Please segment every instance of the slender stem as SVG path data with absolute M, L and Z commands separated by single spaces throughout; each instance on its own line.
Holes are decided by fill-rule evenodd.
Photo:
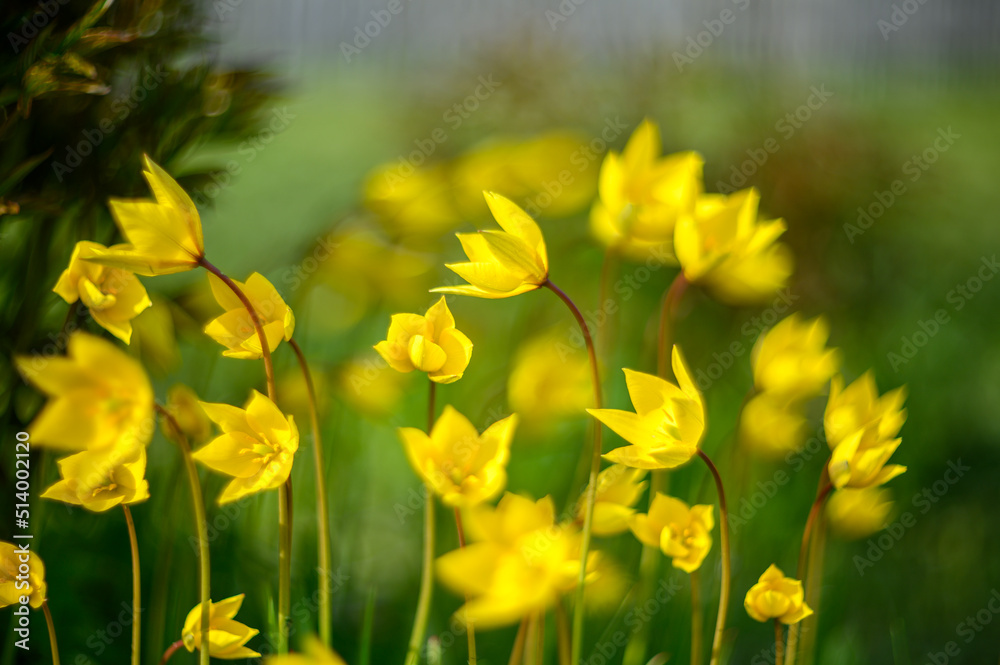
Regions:
M 530 619 L 526 616 L 520 623 L 518 631 L 516 635 L 508 665 L 520 665 L 523 661 L 523 656 L 527 634 L 527 630 Z
M 537 658 L 537 651 L 536 647 L 538 630 L 538 624 L 537 615 L 532 614 L 529 620 L 526 639 L 525 650 L 525 661 L 526 665 L 539 665 Z
M 476 641 L 474 624 L 471 620 L 467 620 L 466 625 L 469 657 L 468 661 L 469 665 L 476 665 L 477 661 L 476 648 Z M 457 535 L 460 549 L 465 547 L 465 538 L 460 509 L 456 507 L 454 513 Z
M 537 665 L 544 665 L 545 639 L 546 626 L 545 625 L 545 614 L 544 610 L 539 612 L 537 620 L 538 624 L 538 628 L 536 638 L 536 644 L 535 661 Z
M 674 317 L 678 306 L 688 283 L 682 270 L 677 274 L 663 298 L 658 331 L 657 360 L 657 376 L 665 377 L 671 355 L 670 348 L 672 344 Z
M 584 596 L 588 557 L 592 532 L 592 524 L 602 449 L 601 443 L 602 425 L 596 421 L 593 425 L 593 438 L 591 464 L 586 497 L 584 523 L 582 536 L 580 566 L 578 577 L 572 629 L 571 650 L 571 663 L 579 662 L 582 644 L 584 613 Z M 587 349 L 590 361 L 595 404 L 594 408 L 601 408 L 602 404 L 601 385 L 597 358 L 593 340 L 585 320 L 580 311 L 569 297 L 551 281 L 547 280 L 544 285 L 555 293 L 567 306 L 580 326 Z
M 774 619 L 775 639 L 775 665 L 783 665 L 784 657 L 783 630 L 780 622 L 777 618 Z
M 704 628 L 704 613 L 702 605 L 699 571 L 695 570 L 690 574 L 691 590 L 692 615 L 691 636 L 691 657 L 690 661 L 691 665 L 699 665 L 702 661 L 702 647 Z
M 331 646 L 332 615 L 331 610 L 331 591 L 330 587 L 331 571 L 330 538 L 327 491 L 323 450 L 314 383 L 304 355 L 299 345 L 293 338 L 288 341 L 296 355 L 307 387 L 311 425 L 313 433 L 313 445 L 316 480 L 316 505 L 318 548 L 319 605 L 319 634 L 322 642 L 327 648 Z
M 435 530 L 433 493 L 429 485 L 425 485 L 424 546 L 420 587 L 417 608 L 404 665 L 416 665 L 419 660 L 420 649 L 426 630 L 431 601 L 433 582 L 433 567 Z M 429 381 L 427 420 L 428 435 L 433 428 L 435 417 L 436 382 Z
M 47 599 L 41 604 L 46 621 L 50 643 L 53 665 L 59 665 L 60 663 L 57 640 L 54 624 L 50 609 L 47 603 Z
M 141 606 L 141 583 L 139 555 L 137 538 L 133 519 L 128 504 L 121 504 L 125 517 L 129 534 L 132 565 L 132 584 L 133 588 L 132 607 L 132 665 L 139 665 L 141 628 L 140 620 Z
M 810 665 L 814 662 L 815 650 L 815 645 L 818 629 L 818 618 L 820 614 L 820 610 L 826 534 L 825 527 L 826 522 L 824 514 L 821 510 L 817 519 L 812 538 L 806 571 L 805 586 L 805 600 L 814 613 L 801 621 L 799 630 L 802 636 L 799 650 L 802 654 L 801 665 Z
M 699 449 L 698 454 L 708 467 L 715 482 L 720 504 L 720 521 L 722 574 L 720 589 L 720 601 L 712 647 L 710 665 L 717 665 L 720 661 L 722 641 L 729 601 L 731 580 L 730 538 L 729 529 L 727 504 L 722 480 L 717 469 L 709 457 L 703 450 Z
M 268 395 L 272 402 L 277 403 L 274 370 L 269 345 L 264 331 L 262 322 L 252 303 L 242 290 L 227 276 L 203 257 L 199 261 L 200 265 L 223 281 L 240 300 L 248 312 L 260 342 L 262 355 L 265 367 Z
M 287 655 L 290 624 L 291 559 L 292 545 L 292 526 L 293 504 L 291 476 L 279 487 L 279 572 L 278 625 L 278 655 Z
M 201 635 L 209 635 L 210 603 L 210 556 L 205 506 L 197 469 L 186 437 L 173 415 L 159 404 L 155 405 L 157 411 L 167 422 L 174 435 L 172 438 L 181 450 L 188 479 L 197 532 L 199 567 L 199 597 L 202 610 L 201 615 Z M 199 665 L 209 665 L 209 649 L 201 649 L 199 655 Z
M 555 609 L 557 632 L 557 640 L 559 661 L 560 665 L 570 665 L 570 626 L 568 617 L 564 606 L 561 600 L 556 602 Z
M 648 545 L 643 545 L 640 559 L 637 607 L 641 607 L 652 597 L 659 572 L 662 557 L 662 553 L 659 547 Z M 623 659 L 624 665 L 644 665 L 646 657 L 651 621 L 644 621 L 634 629 L 626 647 Z M 667 478 L 667 472 L 663 470 L 654 470 L 651 474 L 648 503 L 650 508 L 657 494 L 664 492 Z
M 817 488 L 817 495 L 811 507 L 805 526 L 801 543 L 796 572 L 796 579 L 808 584 L 805 578 L 810 542 L 814 525 L 825 501 L 834 486 L 829 482 L 828 463 L 824 465 Z M 794 665 L 797 656 L 798 646 L 798 639 L 801 629 L 801 621 L 789 627 L 787 665 Z
M 169 646 L 164 653 L 160 661 L 159 665 L 166 665 L 169 660 L 177 650 L 181 648 L 184 644 L 182 639 L 178 640 Z

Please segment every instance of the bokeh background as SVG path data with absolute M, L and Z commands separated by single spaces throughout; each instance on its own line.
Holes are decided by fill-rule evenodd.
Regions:
M 451 280 L 442 263 L 462 256 L 451 232 L 490 224 L 476 192 L 489 186 L 537 208 L 556 280 L 586 312 L 596 311 L 603 251 L 586 224 L 600 160 L 607 149 L 619 149 L 644 116 L 660 123 L 666 151 L 696 149 L 705 156 L 706 190 L 758 186 L 766 214 L 786 218 L 797 268 L 787 296 L 807 316 L 826 315 L 849 381 L 871 367 L 882 390 L 907 384 L 909 417 L 895 458 L 910 470 L 890 484 L 899 513 L 917 516 L 870 565 L 858 569 L 872 542 L 829 537 L 816 636 L 818 663 L 922 665 L 955 640 L 961 652 L 949 662 L 988 663 L 1000 657 L 1000 621 L 987 607 L 1000 585 L 1000 522 L 996 510 L 1000 428 L 1000 346 L 995 342 L 1000 281 L 992 281 L 998 244 L 996 174 L 1000 172 L 1000 6 L 986 0 L 699 1 L 557 2 L 260 0 L 4 3 L 0 99 L 0 293 L 4 500 L 13 501 L 13 438 L 42 402 L 11 370 L 9 357 L 55 344 L 67 307 L 50 290 L 78 239 L 115 240 L 106 197 L 146 195 L 138 166 L 145 151 L 176 174 L 201 207 L 209 258 L 238 279 L 255 270 L 268 276 L 297 313 L 297 335 L 321 381 L 334 543 L 334 643 L 350 663 L 402 661 L 416 598 L 420 561 L 419 483 L 406 463 L 394 429 L 423 423 L 425 382 L 385 370 L 370 347 L 385 336 L 390 313 L 421 312 L 434 301 L 426 289 Z M 741 597 L 771 561 L 791 572 L 825 452 L 817 445 L 790 459 L 760 460 L 735 443 L 736 414 L 751 381 L 748 355 L 726 359 L 731 344 L 751 347 L 768 307 L 733 309 L 693 289 L 685 294 L 676 335 L 695 371 L 705 373 L 711 426 L 704 446 L 718 461 L 736 509 L 783 471 L 791 478 L 734 535 L 734 595 L 728 636 L 732 663 L 769 663 L 773 632 L 745 616 Z M 493 302 L 452 298 L 449 306 L 477 348 L 465 379 L 438 392 L 481 428 L 520 406 L 539 409 L 547 424 L 527 418 L 514 440 L 509 489 L 572 504 L 580 488 L 574 469 L 589 424 L 583 414 L 553 416 L 549 411 L 588 394 L 587 381 L 560 365 L 549 383 L 527 387 L 511 376 L 526 341 L 573 346 L 573 321 L 549 293 Z M 130 631 L 116 622 L 131 592 L 124 518 L 37 501 L 31 507 L 36 551 L 44 558 L 63 662 L 85 665 L 126 661 Z M 258 364 L 226 359 L 198 330 L 216 311 L 203 274 L 144 280 L 157 304 L 141 318 L 133 347 L 154 376 L 159 398 L 180 381 L 208 400 L 241 403 L 263 375 Z M 151 500 L 136 507 L 145 598 L 143 663 L 156 663 L 196 601 L 196 568 L 186 491 L 176 451 L 158 434 L 149 451 Z M 250 645 L 263 650 L 276 590 L 276 497 L 266 494 L 228 511 L 211 506 L 214 598 L 247 593 L 241 619 L 263 631 Z M 628 405 L 619 367 L 654 370 L 656 312 L 676 269 L 647 271 L 624 260 L 612 269 L 636 282 L 611 294 L 621 308 L 616 323 L 600 327 L 608 404 Z M 316 620 L 308 598 L 315 586 L 311 455 L 305 441 L 294 470 L 295 508 L 294 645 Z M 640 545 L 629 535 L 600 542 L 621 572 L 588 616 L 586 662 L 597 662 L 594 647 L 635 619 L 617 609 L 637 570 Z M 652 616 L 651 647 L 685 663 L 689 646 L 687 577 L 678 576 L 685 589 Z M 443 641 L 443 663 L 463 662 L 464 638 L 449 633 L 458 598 L 438 587 L 429 630 Z M 715 500 L 704 470 L 693 464 L 671 475 L 671 491 L 690 501 Z M 48 662 L 48 649 L 38 616 L 30 655 L 15 650 L 3 610 L 0 662 Z M 402 194 L 380 191 L 377 166 L 403 159 L 421 170 Z M 290 351 L 276 354 L 287 409 L 302 411 L 303 390 Z M 513 636 L 514 627 L 480 634 L 483 662 L 505 662 Z M 57 477 L 53 455 L 33 457 L 35 496 Z M 714 619 L 718 558 L 712 554 L 704 571 L 709 629 Z M 439 511 L 440 553 L 455 546 L 447 512 Z M 224 480 L 203 471 L 207 497 L 215 497 Z M 941 483 L 950 464 L 969 467 L 955 484 Z M 552 184 L 566 168 L 573 176 L 560 192 Z M 812 424 L 819 433 L 822 399 L 812 406 Z M 939 309 L 948 323 L 930 326 Z

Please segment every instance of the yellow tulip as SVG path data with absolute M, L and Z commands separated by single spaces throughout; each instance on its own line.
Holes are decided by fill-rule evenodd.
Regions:
M 647 118 L 634 131 L 621 155 L 613 151 L 608 153 L 601 166 L 599 185 L 600 198 L 594 204 L 590 216 L 591 230 L 604 244 L 638 260 L 652 259 L 674 262 L 673 235 L 678 220 L 693 213 L 696 200 L 702 191 L 702 175 L 703 159 L 696 152 L 684 152 L 661 157 L 661 140 L 658 126 Z
M 301 652 L 278 656 L 269 656 L 265 658 L 265 665 L 346 665 L 346 663 L 338 654 L 322 644 L 320 640 L 311 634 L 305 638 Z
M 811 615 L 813 612 L 804 601 L 804 595 L 801 581 L 785 577 L 778 567 L 773 564 L 761 575 L 758 582 L 746 594 L 744 606 L 750 617 L 761 622 L 777 619 L 784 624 L 794 624 Z
M 611 462 L 642 469 L 668 469 L 684 464 L 696 454 L 705 430 L 705 412 L 702 397 L 694 383 L 679 348 L 675 346 L 672 353 L 672 367 L 681 387 L 655 376 L 625 369 L 628 390 L 635 412 L 607 409 L 587 409 L 588 412 L 633 445 L 615 449 L 603 456 Z
M 461 378 L 470 361 L 473 345 L 466 335 L 455 327 L 455 321 L 443 296 L 422 316 L 415 314 L 396 314 L 392 316 L 387 338 L 373 347 L 393 369 L 405 373 L 416 370 L 426 372 L 431 380 L 443 384 L 451 383 Z
M 120 504 L 131 504 L 140 502 L 149 498 L 148 482 L 144 478 L 146 466 L 146 448 L 139 447 L 129 451 L 116 448 L 81 452 L 57 461 L 62 479 L 48 488 L 41 496 L 73 505 L 80 505 L 93 512 L 102 512 Z
M 433 292 L 467 295 L 491 299 L 506 298 L 540 288 L 548 279 L 548 259 L 544 239 L 535 221 L 517 205 L 499 194 L 484 192 L 488 206 L 503 231 L 490 230 L 457 235 L 470 262 L 446 264 L 448 268 L 470 283 L 466 285 L 434 288 Z
M 200 402 L 208 417 L 220 427 L 223 433 L 194 453 L 193 457 L 215 471 L 234 477 L 219 497 L 219 504 L 223 505 L 254 493 L 278 487 L 287 480 L 299 442 L 299 433 L 292 417 L 284 415 L 271 400 L 254 390 L 243 409 L 226 404 Z
M 884 528 L 887 524 L 893 509 L 892 493 L 888 490 L 875 487 L 867 487 L 858 489 L 843 489 L 833 492 L 826 504 L 826 511 L 831 530 L 848 539 L 857 539 L 866 537 Z
M 572 347 L 565 335 L 554 332 L 536 337 L 523 344 L 518 351 L 508 380 L 507 395 L 510 408 L 524 418 L 527 424 L 541 427 L 554 424 L 557 419 L 578 415 L 592 402 L 593 396 L 590 384 L 590 366 L 586 353 Z
M 791 452 L 799 450 L 809 430 L 803 404 L 768 392 L 763 392 L 754 395 L 743 407 L 740 417 L 740 442 L 752 451 L 766 457 L 779 459 Z
M 629 520 L 635 512 L 634 507 L 648 483 L 642 480 L 648 472 L 643 469 L 635 469 L 616 464 L 602 471 L 598 476 L 592 526 L 592 532 L 599 536 L 612 536 L 623 532 L 629 529 Z M 581 500 L 578 505 L 576 518 L 578 523 L 582 523 L 585 511 L 585 502 Z M 589 485 L 584 491 L 584 498 L 589 489 Z
M 94 242 L 82 241 L 75 246 L 68 266 L 62 273 L 53 290 L 68 303 L 72 304 L 80 300 L 87 306 L 94 321 L 127 344 L 131 341 L 132 329 L 131 320 L 152 304 L 143 285 L 132 272 L 103 266 L 80 259 L 81 254 L 93 249 L 106 250 L 104 246 Z
M 194 202 L 165 170 L 144 155 L 144 174 L 155 199 L 110 199 L 109 204 L 115 222 L 128 243 L 105 248 L 90 247 L 79 255 L 81 259 L 147 276 L 175 273 L 196 268 L 204 256 L 204 245 L 200 217 Z
M 755 386 L 758 390 L 792 399 L 808 399 L 819 395 L 839 368 L 840 360 L 838 350 L 825 348 L 830 329 L 823 316 L 804 323 L 796 312 L 779 322 L 760 338 L 754 348 L 752 356 Z
M 32 441 L 42 446 L 78 451 L 112 446 L 128 449 L 145 446 L 151 438 L 155 423 L 153 418 L 154 396 L 149 380 L 141 365 L 108 341 L 82 332 L 75 332 L 68 339 L 66 357 L 18 357 L 15 362 L 23 377 L 50 398 L 46 405 L 28 428 Z
M 712 543 L 711 531 L 714 527 L 714 505 L 700 505 L 688 506 L 684 501 L 657 492 L 650 506 L 648 514 L 636 514 L 629 518 L 628 525 L 639 540 L 645 544 L 654 547 L 659 547 L 664 554 L 671 557 L 673 566 L 690 573 L 698 569 L 710 550 Z
M 245 594 L 240 594 L 216 603 L 209 600 L 209 629 L 208 640 L 210 657 L 222 659 L 240 659 L 261 657 L 261 654 L 245 646 L 248 640 L 260 632 L 233 619 L 240 609 Z M 203 647 L 204 637 L 201 630 L 202 606 L 199 602 L 187 615 L 182 631 L 182 638 L 185 648 L 190 652 Z
M 448 404 L 435 423 L 429 435 L 416 428 L 400 428 L 399 433 L 411 465 L 417 474 L 446 505 L 457 507 L 474 505 L 493 498 L 501 492 L 506 483 L 506 468 L 511 440 L 517 423 L 517 415 L 512 415 L 494 423 L 480 435 L 466 417 Z
M 697 202 L 694 213 L 678 220 L 674 235 L 675 251 L 687 281 L 705 286 L 721 301 L 735 305 L 759 302 L 785 286 L 792 271 L 792 258 L 788 248 L 776 240 L 787 229 L 783 220 L 759 221 L 757 217 L 759 195 L 755 189 L 746 189 L 730 196 L 716 195 L 702 195 Z
M 214 297 L 225 313 L 208 323 L 203 332 L 225 347 L 224 356 L 242 359 L 259 359 L 262 355 L 262 347 L 251 317 L 243 303 L 221 279 L 210 273 L 208 277 Z M 282 340 L 291 340 L 295 325 L 294 314 L 271 283 L 259 273 L 253 272 L 245 283 L 233 280 L 250 302 L 257 314 L 268 342 L 269 351 L 273 353 Z
M 27 597 L 29 605 L 37 610 L 46 599 L 47 587 L 45 580 L 45 568 L 42 560 L 25 543 L 30 541 L 23 541 L 17 545 L 0 540 L 0 608 L 20 604 L 22 597 Z M 27 575 L 23 573 L 26 565 Z
M 828 469 L 832 485 L 837 488 L 849 487 L 858 488 L 881 485 L 906 471 L 906 466 L 886 464 L 902 441 L 896 437 L 906 418 L 906 410 L 902 408 L 905 397 L 905 388 L 898 388 L 879 397 L 873 374 L 868 372 L 844 389 L 843 380 L 839 375 L 833 379 L 829 398 L 824 417 L 824 426 L 828 444 L 832 450 Z

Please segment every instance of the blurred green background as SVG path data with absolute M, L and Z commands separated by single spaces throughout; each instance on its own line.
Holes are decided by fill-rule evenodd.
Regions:
M 5 355 L 40 351 L 63 322 L 67 305 L 49 292 L 77 240 L 113 238 L 104 200 L 111 195 L 146 196 L 138 177 L 141 153 L 147 151 L 177 176 L 201 205 L 208 257 L 237 279 L 255 270 L 270 278 L 297 314 L 296 336 L 321 379 L 333 534 L 335 649 L 357 663 L 366 604 L 373 608 L 372 663 L 402 662 L 416 600 L 422 539 L 417 480 L 406 462 L 394 428 L 423 425 L 426 382 L 383 370 L 370 346 L 384 338 L 392 312 L 423 312 L 435 299 L 425 290 L 453 279 L 442 264 L 462 257 L 452 231 L 490 225 L 482 207 L 458 206 L 463 218 L 429 233 L 362 202 L 370 169 L 413 152 L 440 127 L 446 134 L 427 161 L 450 171 L 484 141 L 566 130 L 582 146 L 619 149 L 642 117 L 659 122 L 667 152 L 693 149 L 705 156 L 705 188 L 757 186 L 765 214 L 786 219 L 797 268 L 789 291 L 799 312 L 827 317 L 849 381 L 871 367 L 882 391 L 906 384 L 909 415 L 895 459 L 910 470 L 889 484 L 899 513 L 917 516 L 873 566 L 857 570 L 871 543 L 828 538 L 815 662 L 921 665 L 954 640 L 962 652 L 950 662 L 987 663 L 1000 658 L 1000 621 L 989 622 L 967 643 L 964 622 L 985 608 L 1000 583 L 1000 521 L 996 513 L 1000 390 L 1000 346 L 995 341 L 1000 282 L 969 283 L 998 250 L 995 173 L 1000 173 L 997 7 L 964 3 L 950 29 L 932 29 L 939 11 L 928 3 L 884 40 L 876 20 L 891 18 L 893 5 L 842 6 L 846 19 L 786 50 L 767 39 L 794 16 L 815 29 L 841 10 L 810 5 L 787 13 L 753 4 L 688 64 L 676 58 L 730 3 L 687 6 L 667 14 L 635 4 L 582 5 L 552 25 L 562 5 L 491 7 L 408 8 L 356 55 L 343 49 L 382 6 L 226 3 L 194 5 L 182 51 L 163 36 L 182 16 L 156 3 L 122 2 L 94 24 L 112 27 L 160 12 L 161 24 L 106 52 L 96 69 L 111 91 L 58 91 L 36 97 L 31 114 L 23 113 L 26 55 L 6 53 L 5 117 L 22 116 L 0 134 L 5 173 L 51 146 L 38 167 L 0 191 L 0 203 L 19 202 L 20 213 L 0 216 Z M 826 448 L 771 463 L 740 451 L 734 435 L 739 406 L 752 383 L 747 353 L 729 363 L 724 354 L 735 341 L 752 347 L 763 308 L 729 309 L 694 288 L 683 299 L 676 336 L 695 372 L 724 372 L 706 388 L 710 425 L 704 448 L 717 460 L 736 509 L 782 470 L 791 477 L 734 535 L 734 584 L 728 635 L 731 663 L 771 663 L 772 630 L 747 618 L 740 605 L 745 592 L 772 561 L 791 574 Z M 36 551 L 44 558 L 63 662 L 83 665 L 126 661 L 130 632 L 116 622 L 131 593 L 125 519 L 37 500 L 32 507 Z M 158 433 L 149 450 L 150 501 L 135 507 L 145 599 L 143 663 L 156 663 L 198 598 L 193 529 L 179 455 Z M 180 381 L 207 400 L 239 404 L 263 381 L 260 364 L 226 359 L 198 327 L 216 313 L 201 273 L 143 280 L 161 302 L 132 345 L 154 376 L 158 399 Z M 481 428 L 509 412 L 508 377 L 521 343 L 542 333 L 570 338 L 574 321 L 550 293 L 536 292 L 505 301 L 448 298 L 458 324 L 476 346 L 465 378 L 437 393 Z M 211 504 L 213 599 L 247 593 L 239 619 L 263 632 L 248 645 L 264 652 L 277 581 L 276 497 L 272 492 L 225 511 Z M 655 328 L 660 299 L 677 270 L 665 267 L 640 280 L 639 265 L 623 261 L 614 270 L 644 283 L 613 295 L 621 308 L 618 321 L 598 331 L 609 347 L 602 371 L 609 406 L 628 407 L 621 367 L 655 372 Z M 589 423 L 582 413 L 547 427 L 521 426 L 514 440 L 508 490 L 574 501 L 580 485 L 573 474 Z M 552 278 L 587 312 L 596 311 L 603 250 L 588 232 L 587 204 L 538 216 L 549 245 Z M 56 182 L 50 164 L 134 81 L 121 73 L 162 60 L 181 73 L 145 101 L 66 184 Z M 295 465 L 294 645 L 314 627 L 315 551 L 310 437 L 305 436 Z M 686 663 L 689 644 L 688 581 L 663 562 L 660 571 L 686 587 L 652 617 L 650 651 Z M 13 494 L 13 435 L 31 419 L 41 399 L 4 367 L 4 495 Z M 609 599 L 589 613 L 584 652 L 590 664 L 615 630 L 632 630 L 628 611 Z M 444 664 L 464 662 L 464 638 L 449 632 L 459 598 L 438 587 L 428 633 L 442 639 Z M 629 534 L 598 541 L 623 574 L 618 600 L 634 579 L 641 547 Z M 671 492 L 689 501 L 715 501 L 705 469 L 692 464 L 671 474 Z M 0 662 L 48 662 L 41 615 L 35 617 L 31 654 L 17 651 L 5 626 Z M 293 354 L 282 347 L 275 356 L 288 410 L 302 412 Z M 516 627 L 479 634 L 482 663 L 506 662 Z M 707 630 L 715 623 L 718 545 L 703 567 Z M 959 461 L 969 470 L 924 510 L 919 497 Z M 39 451 L 33 459 L 35 496 L 56 479 L 55 456 Z M 482 76 L 497 83 L 458 124 L 448 110 L 474 94 Z M 448 512 L 438 509 L 439 554 L 456 546 Z M 592 187 L 603 148 L 583 164 L 576 187 Z M 73 1 L 54 20 L 64 30 L 89 7 Z M 926 338 L 918 337 L 941 308 L 950 320 Z M 225 480 L 203 470 L 207 498 L 215 497 Z M 902 363 L 905 342 L 926 342 Z M 823 401 L 810 410 L 819 431 Z M 21 26 L 12 7 L 5 26 Z M 887 198 L 896 179 L 906 191 Z M 620 442 L 607 432 L 606 450 Z

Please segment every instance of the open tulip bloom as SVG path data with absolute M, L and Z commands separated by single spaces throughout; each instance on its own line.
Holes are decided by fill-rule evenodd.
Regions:
M 244 599 L 244 594 L 240 594 L 218 602 L 209 602 L 209 632 L 206 640 L 201 630 L 202 605 L 198 604 L 189 612 L 183 626 L 182 635 L 183 644 L 189 652 L 204 648 L 207 640 L 210 655 L 215 658 L 233 660 L 237 659 L 258 658 L 261 654 L 243 645 L 260 632 L 239 622 L 234 619 L 240 608 Z
M 407 373 L 415 370 L 425 372 L 432 381 L 443 384 L 452 383 L 461 378 L 471 359 L 473 345 L 466 335 L 456 328 L 454 318 L 443 296 L 422 315 L 403 313 L 392 316 L 387 338 L 373 347 L 391 367 L 397 371 Z

